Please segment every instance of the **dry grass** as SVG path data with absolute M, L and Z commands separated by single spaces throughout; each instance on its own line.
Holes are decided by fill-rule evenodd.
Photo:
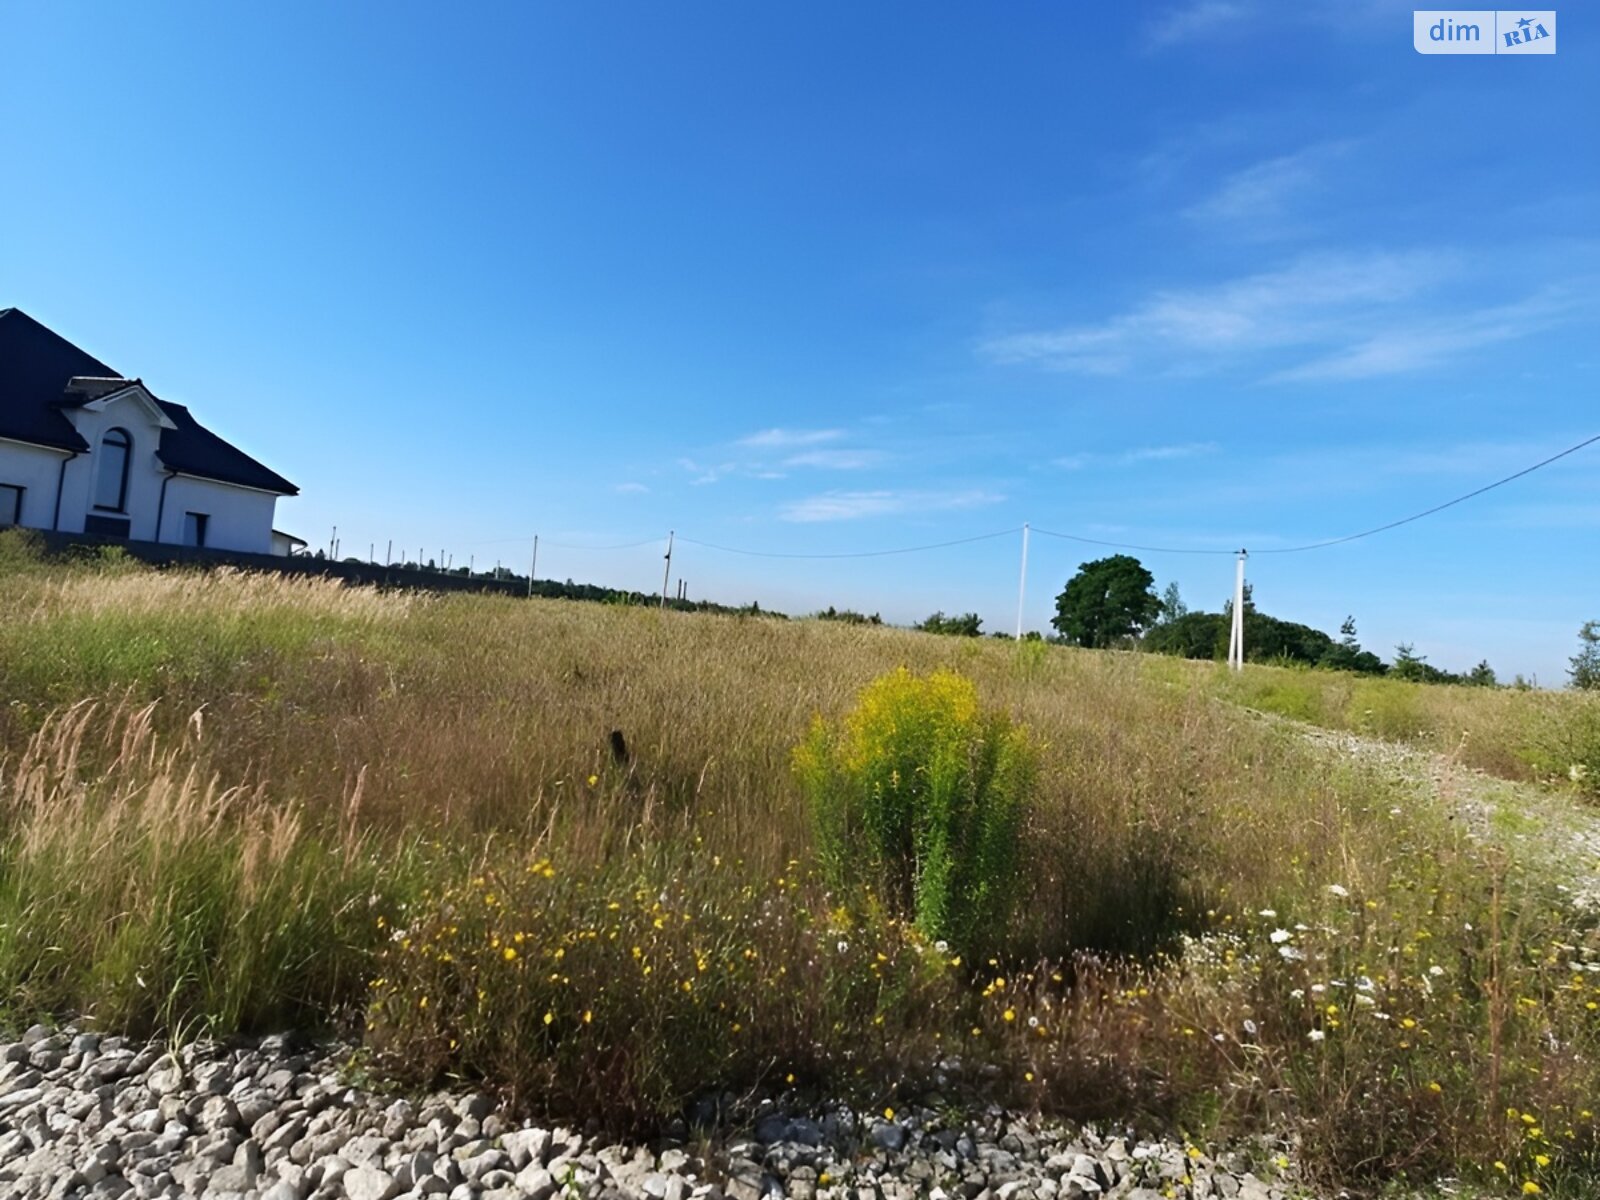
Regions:
M 1434 685 L 1330 671 L 1252 665 L 1242 674 L 1233 674 L 1217 665 L 1149 658 L 1147 667 L 1155 677 L 1203 688 L 1235 703 L 1327 727 L 1407 742 L 1451 754 L 1468 765 L 1508 779 L 1569 786 L 1589 796 L 1600 795 L 1600 695 L 1592 693 Z
M 1316 1167 L 1353 1182 L 1454 1170 L 1561 1186 L 1595 1165 L 1594 1126 L 1582 1103 L 1599 1088 L 1593 933 L 1553 905 L 1542 883 L 1490 862 L 1439 812 L 1393 813 L 1387 785 L 1355 768 L 1331 769 L 1289 732 L 1270 728 L 1136 658 L 855 627 L 500 598 L 387 596 L 309 581 L 28 565 L 0 576 L 0 607 L 27 617 L 0 627 L 0 982 L 14 1010 L 83 1011 L 131 1028 L 260 1028 L 288 1022 L 358 1027 L 406 1080 L 461 1074 L 623 1125 L 677 1110 L 702 1091 L 807 1084 L 886 1102 L 942 1053 L 1000 1066 L 989 1094 L 1060 1113 L 1181 1121 L 1198 1138 L 1268 1121 L 1299 1124 Z M 814 715 L 840 716 L 867 682 L 898 666 L 960 671 L 985 703 L 1024 723 L 1041 749 L 1018 916 L 989 962 L 956 961 L 884 914 L 830 895 L 814 870 L 810 825 L 790 757 Z M 623 730 L 632 757 L 612 761 L 611 731 Z M 1530 1110 L 1550 1150 L 1525 1133 Z M 1373 1006 L 1350 988 L 1370 977 Z M 1407 1017 L 1428 1033 L 1402 1038 Z

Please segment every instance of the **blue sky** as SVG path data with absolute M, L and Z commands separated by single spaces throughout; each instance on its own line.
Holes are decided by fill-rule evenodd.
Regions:
M 1417 56 L 1408 9 L 1391 4 L 1196 0 L 1167 5 L 1004 4 L 7 5 L 0 13 L 1 303 L 17 305 L 208 422 L 302 486 L 277 523 L 324 546 L 337 524 L 345 554 L 385 546 L 525 565 L 531 534 L 541 533 L 540 575 L 658 588 L 662 546 L 579 550 L 679 535 L 769 553 L 845 553 L 973 537 L 1023 524 L 1107 540 L 1197 549 L 1281 547 L 1364 529 L 1467 491 L 1600 431 L 1600 154 L 1587 130 L 1600 106 L 1600 29 L 1579 9 L 1562 10 L 1555 57 Z M 1438 517 L 1345 547 L 1251 561 L 1260 607 L 1331 630 L 1353 613 L 1365 643 L 1387 656 L 1404 639 L 1442 667 L 1493 666 L 1559 683 L 1580 622 L 1600 615 L 1600 446 Z M 989 629 L 1015 622 L 1018 536 L 859 561 L 744 558 L 680 542 L 675 565 L 695 596 L 803 611 L 834 603 L 910 622 L 936 609 L 981 612 Z M 1176 580 L 1190 606 L 1219 608 L 1232 583 L 1226 556 L 1141 554 L 1161 585 Z M 1094 548 L 1035 536 L 1025 621 L 1045 628 L 1056 592 Z

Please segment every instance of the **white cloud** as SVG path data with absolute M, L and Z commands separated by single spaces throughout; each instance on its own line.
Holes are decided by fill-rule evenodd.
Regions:
M 1135 370 L 1181 373 L 1209 370 L 1267 352 L 1303 351 L 1315 355 L 1303 363 L 1278 369 L 1267 376 L 1269 382 L 1358 379 L 1446 365 L 1477 348 L 1525 337 L 1572 317 L 1580 307 L 1579 292 L 1551 288 L 1517 302 L 1448 311 L 1429 294 L 1460 278 L 1463 270 L 1454 256 L 1427 252 L 1324 255 L 1302 258 L 1283 268 L 1196 288 L 1158 291 L 1126 311 L 1096 323 L 994 336 L 979 345 L 980 352 L 994 362 L 1082 374 L 1116 374 Z
M 814 445 L 836 440 L 843 436 L 843 431 L 836 429 L 806 430 L 791 430 L 780 428 L 771 428 L 747 436 L 738 440 L 737 445 L 755 448 L 785 448 Z
M 1078 470 L 1096 466 L 1128 466 L 1149 462 L 1168 461 L 1212 454 L 1219 448 L 1215 442 L 1187 443 L 1142 447 L 1114 453 L 1079 452 L 1053 459 L 1053 465 L 1069 470 Z
M 780 510 L 781 520 L 800 523 L 850 520 L 889 515 L 955 510 L 1000 503 L 1005 497 L 993 493 L 975 490 L 941 493 L 921 491 L 832 491 L 791 502 Z
M 1158 50 L 1193 40 L 1202 39 L 1236 27 L 1254 15 L 1254 5 L 1228 0 L 1197 0 L 1185 6 L 1166 10 L 1144 26 L 1147 46 Z
M 876 465 L 882 461 L 883 453 L 874 450 L 838 448 L 806 451 L 786 458 L 782 464 L 789 467 L 807 467 L 832 470 L 857 470 Z
M 1270 382 L 1314 382 L 1358 379 L 1416 371 L 1442 365 L 1489 346 L 1525 337 L 1558 323 L 1577 308 L 1577 301 L 1548 291 L 1517 303 L 1475 310 L 1446 317 L 1395 323 L 1341 350 L 1271 376 Z
M 1328 167 L 1349 151 L 1353 142 L 1339 141 L 1314 144 L 1295 152 L 1254 163 L 1227 176 L 1213 193 L 1185 210 L 1183 215 L 1191 220 L 1232 227 L 1233 231 L 1258 236 L 1265 236 L 1279 231 L 1292 202 L 1313 191 L 1325 176 Z
M 629 481 L 616 485 L 615 491 L 622 494 L 641 494 L 649 492 L 649 488 L 641 483 Z

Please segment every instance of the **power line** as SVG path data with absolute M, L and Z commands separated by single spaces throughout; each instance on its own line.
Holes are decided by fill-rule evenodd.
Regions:
M 1111 548 L 1134 550 L 1150 553 L 1210 555 L 1235 555 L 1237 550 L 1225 549 L 1211 549 L 1158 547 L 1107 541 L 1052 531 L 1036 526 L 1032 526 L 1032 532 L 1059 539 Z
M 1600 441 L 1600 435 L 1594 435 L 1543 460 L 1505 477 L 1415 514 L 1363 531 L 1327 540 L 1296 546 L 1254 550 L 1251 554 L 1282 554 L 1303 552 L 1347 543 L 1400 527 L 1437 513 L 1514 481 Z M 1060 539 L 1111 548 L 1152 553 L 1203 555 L 1233 555 L 1236 550 L 1164 547 L 1130 544 L 1090 538 L 1047 530 L 1034 526 L 1033 532 Z
M 658 536 L 633 542 L 611 545 L 583 545 L 554 542 L 547 539 L 542 541 L 542 545 L 562 549 L 585 551 L 617 551 L 637 548 L 660 543 L 666 540 Z M 505 538 L 467 543 L 461 543 L 470 546 L 477 546 L 516 543 L 523 544 L 530 543 L 534 536 L 530 534 L 522 537 Z
M 678 536 L 678 541 L 717 551 L 751 557 L 783 559 L 852 559 L 891 556 L 939 549 L 1016 535 L 1020 531 L 1014 527 L 990 533 L 936 543 L 890 549 L 859 552 L 813 554 L 769 552 L 727 547 L 682 536 Z
M 1599 441 L 1600 435 L 1595 435 L 1541 461 L 1496 481 L 1423 511 L 1368 530 L 1325 541 L 1293 547 L 1262 550 L 1255 553 L 1294 553 L 1342 544 L 1396 528 L 1442 511 L 1520 478 Z

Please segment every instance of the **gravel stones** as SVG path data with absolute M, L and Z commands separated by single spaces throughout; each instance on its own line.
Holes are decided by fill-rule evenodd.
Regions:
M 1284 1200 L 1287 1184 L 1266 1167 L 1288 1148 L 1270 1140 L 1214 1160 L 1175 1140 L 1135 1142 L 1115 1134 L 1030 1122 L 992 1108 L 968 1124 L 947 1125 L 942 1097 L 903 1106 L 892 1121 L 835 1106 L 810 1114 L 768 1103 L 720 1142 L 689 1141 L 686 1130 L 651 1145 L 621 1144 L 519 1122 L 483 1093 L 385 1098 L 348 1086 L 336 1065 L 349 1048 L 309 1049 L 283 1035 L 232 1047 L 200 1042 L 175 1049 L 133 1043 L 87 1030 L 33 1027 L 12 1042 L 0 1041 L 0 1195 L 18 1200 L 185 1200 L 699 1200 L 1098 1200 L 1103 1196 L 1135 1200 Z M 729 1101 L 713 1099 L 707 1107 L 729 1112 Z

